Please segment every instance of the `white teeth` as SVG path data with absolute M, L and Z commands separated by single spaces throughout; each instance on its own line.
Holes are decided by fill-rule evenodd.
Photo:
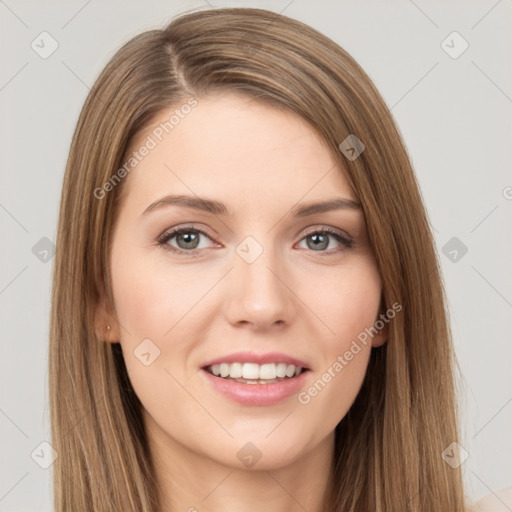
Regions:
M 242 368 L 242 364 L 240 363 L 232 363 L 231 366 L 230 370 L 230 374 L 229 374 L 231 378 L 241 378 L 243 374 Z
M 276 365 L 276 376 L 280 378 L 284 378 L 286 375 L 286 371 L 287 365 L 284 363 L 280 363 Z
M 226 363 L 216 364 L 209 367 L 209 369 L 213 375 L 225 378 L 229 377 L 233 379 L 238 379 L 242 378 L 252 381 L 246 383 L 255 383 L 259 380 L 275 381 L 276 378 L 281 378 L 298 376 L 302 371 L 302 367 L 296 367 L 295 365 L 283 363 L 268 363 L 260 365 L 253 363 L 243 363 L 237 362 L 232 364 Z
M 264 364 L 260 366 L 259 371 L 259 378 L 262 379 L 275 379 L 276 377 L 276 365 L 274 364 Z
M 287 365 L 286 373 L 287 377 L 293 377 L 295 373 L 295 366 L 293 365 Z
M 229 365 L 225 363 L 221 363 L 220 366 L 220 376 L 223 377 L 227 377 L 230 373 L 230 365 Z
M 244 363 L 242 367 L 242 375 L 244 379 L 258 379 L 259 377 L 259 365 L 255 363 Z

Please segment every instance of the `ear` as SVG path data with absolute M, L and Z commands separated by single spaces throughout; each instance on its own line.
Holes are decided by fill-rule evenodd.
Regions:
M 372 347 L 379 347 L 383 345 L 387 342 L 387 333 L 388 329 L 387 328 L 387 323 L 385 327 L 385 328 L 372 338 L 372 344 L 371 342 Z
M 372 339 L 371 347 L 379 347 L 383 345 L 387 342 L 389 330 L 388 328 L 389 318 L 386 318 L 385 312 L 385 308 L 381 306 L 379 313 L 374 323 L 375 328 L 382 327 L 376 335 Z
M 100 298 L 95 307 L 94 317 L 95 331 L 99 340 L 110 343 L 119 343 L 120 339 L 120 330 L 116 315 L 110 302 L 106 295 L 102 282 L 97 282 Z

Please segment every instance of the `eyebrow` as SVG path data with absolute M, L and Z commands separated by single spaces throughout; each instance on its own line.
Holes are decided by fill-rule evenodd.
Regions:
M 156 201 L 146 208 L 142 215 L 146 215 L 152 211 L 171 205 L 202 211 L 216 215 L 225 216 L 232 216 L 232 214 L 225 204 L 219 201 L 196 196 L 176 195 L 168 195 Z M 361 210 L 361 205 L 356 201 L 344 198 L 333 198 L 319 202 L 313 202 L 300 204 L 291 209 L 290 215 L 297 217 L 304 217 L 320 213 L 336 210 Z

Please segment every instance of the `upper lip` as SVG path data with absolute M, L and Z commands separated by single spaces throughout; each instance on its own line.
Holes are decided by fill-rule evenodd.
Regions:
M 247 362 L 252 363 L 256 363 L 260 365 L 270 363 L 281 363 L 292 364 L 297 367 L 301 367 L 305 369 L 310 369 L 307 363 L 297 358 L 281 353 L 276 352 L 259 354 L 252 352 L 238 352 L 223 356 L 218 357 L 203 364 L 202 368 L 205 368 L 216 364 L 227 363 L 237 363 L 235 362 L 243 363 Z

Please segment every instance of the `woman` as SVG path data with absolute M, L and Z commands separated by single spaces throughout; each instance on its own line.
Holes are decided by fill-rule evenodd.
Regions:
M 374 85 L 353 58 L 331 40 L 302 23 L 265 10 L 233 8 L 189 13 L 175 19 L 164 29 L 145 32 L 123 46 L 103 70 L 86 100 L 73 138 L 63 186 L 55 262 L 50 349 L 50 391 L 53 446 L 59 454 L 54 471 L 55 511 L 296 510 L 323 511 L 467 511 L 460 469 L 454 371 L 456 367 L 435 246 L 415 176 L 396 125 Z

